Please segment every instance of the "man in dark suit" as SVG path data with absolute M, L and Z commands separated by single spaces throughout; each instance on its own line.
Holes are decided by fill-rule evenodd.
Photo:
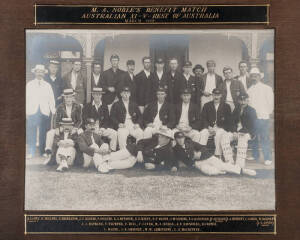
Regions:
M 81 61 L 77 60 L 76 59 L 73 63 L 73 67 L 71 72 L 67 73 L 63 78 L 63 89 L 73 89 L 75 92 L 75 99 L 76 103 L 83 105 L 85 103 L 86 99 L 86 79 L 82 73 L 81 70 Z
M 172 104 L 177 104 L 181 102 L 181 97 L 180 97 L 182 89 L 181 88 L 181 84 L 183 76 L 182 75 L 178 70 L 178 59 L 174 58 L 171 58 L 169 61 L 170 72 L 168 72 L 167 77 L 168 84 L 167 101 Z
M 233 141 L 237 141 L 237 149 L 236 164 L 243 168 L 245 167 L 245 162 L 248 145 L 248 140 L 255 138 L 256 134 L 256 129 L 255 125 L 256 123 L 257 117 L 255 109 L 248 105 L 248 100 L 249 96 L 246 94 L 240 94 L 238 97 L 239 104 L 237 105 L 232 114 L 233 126 L 232 131 L 225 135 L 223 135 L 223 139 L 221 141 L 221 145 L 223 150 L 223 154 L 226 162 L 234 163 L 233 156 L 233 152 L 232 148 L 230 144 Z
M 145 168 L 148 170 L 166 170 L 177 171 L 175 159 L 172 147 L 173 134 L 172 131 L 165 126 L 162 126 L 157 133 L 157 135 L 155 135 L 151 138 L 144 139 L 140 140 L 137 144 L 138 153 L 137 154 L 137 161 L 144 164 Z
M 114 129 L 117 130 L 118 134 L 119 147 L 122 149 L 126 148 L 127 141 L 127 137 L 130 135 L 134 137 L 137 141 L 143 138 L 142 121 L 142 115 L 136 103 L 130 100 L 130 88 L 125 86 L 121 92 L 121 98 L 118 102 L 114 103 L 112 107 L 110 116 Z
M 233 111 L 233 110 L 238 103 L 238 99 L 237 98 L 240 94 L 244 94 L 246 93 L 243 85 L 239 80 L 233 78 L 233 71 L 231 67 L 224 67 L 223 69 L 223 73 L 225 78 L 224 82 L 221 84 L 220 88 L 222 92 L 222 101 L 227 103 L 231 107 L 231 111 Z
M 110 153 L 108 144 L 104 143 L 102 140 L 101 136 L 96 133 L 95 134 L 96 127 L 96 123 L 94 119 L 87 119 L 85 127 L 85 131 L 79 135 L 77 142 L 78 142 L 79 149 L 83 154 L 83 167 L 86 168 L 91 167 L 89 166 L 94 165 L 99 172 L 107 172 L 109 171 L 108 166 L 103 164 L 107 159 Z
M 87 120 L 93 118 L 96 122 L 96 128 L 95 132 L 101 136 L 107 137 L 110 141 L 110 148 L 112 151 L 116 151 L 117 145 L 117 132 L 113 129 L 112 128 L 110 121 L 108 107 L 102 101 L 102 96 L 104 92 L 102 88 L 93 88 L 92 93 L 93 100 L 92 102 L 85 105 L 82 111 L 82 116 L 84 124 L 85 126 L 87 121 Z
M 212 90 L 220 87 L 223 81 L 221 76 L 215 73 L 216 63 L 214 60 L 208 60 L 206 64 L 207 66 L 207 70 L 208 72 L 203 75 L 202 80 L 200 84 L 200 92 L 199 90 L 201 97 L 201 109 L 203 109 L 204 104 L 208 102 L 212 101 Z
M 222 96 L 220 89 L 215 88 L 212 92 L 213 96 L 213 100 L 203 105 L 203 109 L 201 115 L 202 128 L 203 128 L 200 132 L 201 145 L 207 145 L 207 143 L 209 136 L 214 136 L 215 146 L 216 147 L 215 151 L 215 155 L 219 157 L 222 153 L 221 148 L 221 140 L 223 135 L 227 133 L 227 131 L 232 131 L 232 125 L 231 110 L 229 105 L 221 100 Z
M 182 101 L 178 104 L 175 107 L 175 122 L 176 126 L 173 130 L 173 134 L 174 134 L 179 131 L 183 132 L 186 136 L 190 138 L 194 141 L 196 142 L 200 142 L 200 132 L 199 134 L 200 126 L 200 107 L 191 102 L 191 90 L 189 89 L 183 89 L 181 96 Z
M 164 70 L 164 68 L 165 64 L 163 59 L 162 58 L 158 58 L 155 63 L 154 80 L 153 94 L 155 95 L 154 98 L 155 100 L 156 98 L 156 92 L 159 87 L 164 87 L 168 85 L 167 74 Z
M 198 90 L 200 86 L 196 80 L 196 78 L 190 74 L 192 66 L 192 62 L 188 61 L 184 63 L 183 70 L 183 77 L 180 82 L 180 89 L 185 89 L 187 88 L 191 90 L 191 102 L 194 102 L 192 103 L 197 104 L 197 98 Z
M 251 80 L 248 73 L 248 64 L 247 62 L 243 60 L 244 61 L 240 61 L 239 64 L 240 75 L 236 76 L 235 79 L 239 80 L 243 85 L 246 92 L 247 92 L 248 88 L 250 88 L 252 85 Z
M 101 73 L 101 68 L 102 70 L 100 62 L 94 62 L 93 65 L 93 72 L 91 78 L 91 89 L 96 88 L 103 88 L 104 83 L 103 82 L 103 77 Z
M 103 102 L 107 105 L 110 111 L 112 104 L 118 100 L 117 93 L 116 89 L 121 77 L 124 73 L 124 71 L 119 69 L 119 61 L 120 59 L 118 55 L 114 54 L 110 57 L 111 66 L 112 67 L 103 72 L 103 87 L 102 87 L 105 91 L 106 92 L 103 97 Z
M 150 71 L 151 69 L 151 58 L 149 57 L 143 57 L 142 61 L 144 69 L 138 74 L 136 76 L 136 97 L 137 103 L 142 114 L 144 111 L 145 106 L 154 100 L 154 96 L 153 92 L 154 86 L 154 76 L 152 72 Z
M 175 126 L 175 118 L 173 106 L 167 102 L 166 101 L 166 93 L 167 89 L 166 88 L 161 86 L 156 91 L 157 100 L 147 105 L 144 112 L 143 116 L 144 124 L 146 127 L 144 131 L 144 138 L 151 138 L 153 134 L 154 134 L 159 130 L 162 125 L 166 126 L 172 130 Z
M 193 67 L 193 71 L 195 78 L 197 89 L 196 99 L 196 103 L 200 105 L 201 107 L 201 98 L 203 94 L 202 91 L 203 79 L 204 67 L 202 65 L 198 64 L 197 64 Z
M 184 133 L 179 131 L 174 134 L 174 138 L 176 142 L 176 144 L 173 148 L 174 154 L 174 156 L 176 160 L 176 165 L 178 169 L 179 163 L 179 162 L 183 162 L 186 166 L 190 168 L 194 167 L 195 160 L 198 159 L 206 159 L 212 156 L 212 154 L 207 151 L 205 146 L 202 145 L 197 142 L 192 141 L 190 138 L 186 138 L 184 134 Z M 197 157 L 197 155 L 199 151 L 201 152 L 201 156 Z
M 53 92 L 55 100 L 56 106 L 58 106 L 62 101 L 61 95 L 62 93 L 62 80 L 58 73 L 60 62 L 56 60 L 49 60 L 48 71 L 49 69 L 48 74 L 45 75 L 45 81 L 46 81 L 51 85 Z
M 124 72 L 120 78 L 120 80 L 117 85 L 117 90 L 119 99 L 121 98 L 120 93 L 125 86 L 128 86 L 130 89 L 131 94 L 130 99 L 131 101 L 136 102 L 136 76 L 134 75 L 135 67 L 135 61 L 133 60 L 128 60 L 127 63 L 127 72 Z

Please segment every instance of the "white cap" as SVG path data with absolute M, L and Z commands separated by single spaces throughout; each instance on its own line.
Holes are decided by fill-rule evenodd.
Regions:
M 250 74 L 259 74 L 261 77 L 262 79 L 264 76 L 264 74 L 260 72 L 259 68 L 255 67 L 250 70 Z

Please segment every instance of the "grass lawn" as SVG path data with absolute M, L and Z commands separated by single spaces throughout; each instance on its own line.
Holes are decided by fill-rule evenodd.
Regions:
M 149 172 L 137 166 L 131 169 L 114 171 L 108 174 L 100 174 L 93 168 L 85 170 L 75 166 L 67 172 L 61 173 L 55 171 L 56 166 L 44 166 L 42 157 L 26 160 L 26 181 L 25 210 L 251 210 L 274 209 L 275 203 L 274 166 L 265 166 L 261 163 L 247 163 L 248 167 L 257 170 L 257 176 L 253 177 L 230 175 L 217 176 L 213 177 L 206 176 L 196 170 L 180 169 L 177 173 L 165 172 Z

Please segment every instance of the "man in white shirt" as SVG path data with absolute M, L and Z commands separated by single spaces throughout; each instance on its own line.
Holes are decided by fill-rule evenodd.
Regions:
M 185 136 L 191 138 L 193 141 L 198 142 L 201 144 L 200 137 L 199 128 L 200 130 L 200 108 L 195 104 L 191 102 L 191 90 L 189 89 L 183 89 L 182 93 L 181 94 L 182 101 L 181 103 L 176 105 L 175 108 L 175 121 L 176 127 L 177 128 L 173 129 L 173 134 L 174 134 L 179 131 L 183 132 Z
M 44 154 L 45 149 L 45 145 L 46 133 L 50 126 L 50 113 L 55 114 L 55 101 L 53 91 L 51 85 L 44 80 L 44 76 L 47 72 L 44 65 L 37 64 L 32 70 L 36 78 L 26 84 L 26 109 L 27 131 L 27 141 L 29 148 L 29 153 L 26 157 L 31 158 L 35 153 L 36 147 L 37 129 L 39 129 L 39 145 L 40 155 Z
M 214 60 L 208 60 L 206 64 L 207 66 L 207 73 L 203 75 L 203 77 L 201 80 L 200 86 L 201 100 L 201 109 L 203 108 L 204 104 L 213 100 L 212 93 L 213 89 L 217 88 L 221 85 L 223 81 L 221 76 L 215 73 L 216 63 Z
M 130 88 L 125 86 L 121 92 L 121 98 L 118 102 L 114 103 L 112 107 L 110 116 L 112 124 L 115 130 L 117 130 L 118 136 L 119 145 L 120 149 L 126 148 L 127 142 L 127 137 L 130 135 L 136 139 L 137 141 L 143 138 L 143 130 L 141 129 L 142 123 L 142 115 L 136 103 L 130 100 Z
M 144 131 L 144 138 L 151 138 L 153 134 L 157 133 L 161 126 L 166 126 L 171 129 L 174 128 L 175 124 L 175 118 L 174 113 L 173 106 L 167 102 L 166 103 L 166 98 L 167 94 L 166 93 L 167 89 L 163 87 L 159 87 L 156 92 L 156 94 L 157 100 L 147 105 L 144 112 L 143 117 L 144 123 L 146 127 Z
M 255 159 L 259 159 L 258 142 L 258 138 L 260 141 L 264 157 L 265 165 L 271 165 L 272 161 L 271 147 L 270 138 L 270 116 L 273 112 L 274 108 L 274 94 L 272 88 L 266 84 L 262 82 L 263 75 L 258 68 L 252 68 L 250 72 L 250 77 L 253 84 L 248 90 L 249 100 L 249 105 L 255 109 L 257 114 L 257 120 L 256 125 L 257 133 L 257 137 L 254 142 L 253 147 L 253 156 Z

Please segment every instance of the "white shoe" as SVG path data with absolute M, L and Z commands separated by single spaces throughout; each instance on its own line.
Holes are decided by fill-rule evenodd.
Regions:
M 107 162 L 105 162 L 101 164 L 98 166 L 98 172 L 103 173 L 108 173 L 109 172 L 109 168 Z
M 177 167 L 173 166 L 171 169 L 171 172 L 177 172 Z
M 151 170 L 155 169 L 155 164 L 151 163 L 145 163 L 145 167 L 147 170 Z
M 269 166 L 273 163 L 272 162 L 271 160 L 267 160 L 263 163 L 267 166 Z
M 242 169 L 242 173 L 246 175 L 252 176 L 256 176 L 256 171 L 251 169 L 243 168 Z
M 63 171 L 63 167 L 61 163 L 56 170 L 57 171 L 62 172 Z
M 47 155 L 46 159 L 44 160 L 43 164 L 46 165 L 50 162 L 51 156 L 52 155 Z

